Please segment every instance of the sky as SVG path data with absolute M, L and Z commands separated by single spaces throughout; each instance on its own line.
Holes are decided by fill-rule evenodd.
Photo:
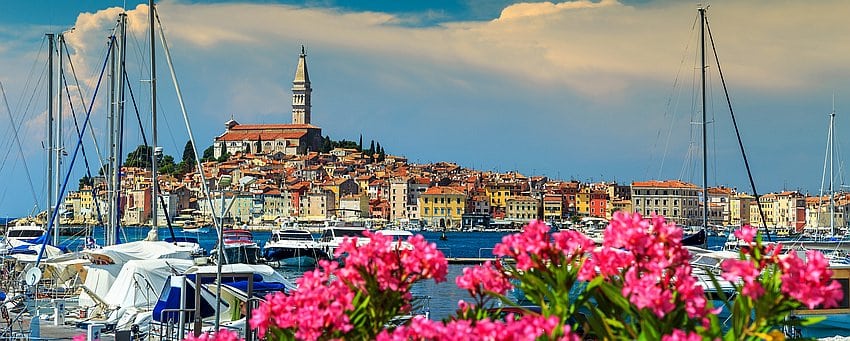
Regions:
M 241 123 L 290 123 L 292 82 L 301 44 L 305 45 L 313 93 L 312 121 L 333 139 L 379 141 L 388 153 L 407 156 L 414 163 L 449 161 L 474 169 L 517 172 L 566 180 L 630 182 L 653 179 L 678 179 L 702 184 L 697 3 L 678 1 L 611 1 L 521 2 L 505 0 L 365 1 L 202 1 L 166 0 L 156 3 L 199 152 L 209 146 L 231 117 Z M 793 189 L 816 195 L 829 180 L 823 176 L 830 114 L 835 107 L 835 188 L 844 184 L 843 159 L 849 108 L 843 104 L 850 93 L 850 49 L 847 1 L 711 1 L 706 14 L 720 65 L 707 52 L 708 182 L 752 193 L 718 72 L 721 68 L 758 193 Z M 106 42 L 123 7 L 128 13 L 127 73 L 142 123 L 150 139 L 147 1 L 68 1 L 6 2 L 0 16 L 0 77 L 10 109 L 0 105 L 0 115 L 13 124 L 0 125 L 0 172 L 8 182 L 0 186 L 0 216 L 28 214 L 35 206 L 45 207 L 46 75 L 45 32 L 64 33 L 79 88 L 69 74 L 74 111 L 81 125 L 85 114 L 80 99 L 90 104 L 106 50 Z M 157 42 L 158 136 L 165 153 L 180 158 L 188 137 L 161 42 Z M 106 87 L 102 85 L 92 105 L 91 126 L 101 152 L 106 145 Z M 135 110 L 128 109 L 125 127 L 125 155 L 141 142 Z M 65 103 L 63 139 L 69 165 L 76 142 L 70 107 Z M 94 142 L 87 135 L 84 144 L 91 172 L 100 168 Z M 72 168 L 68 190 L 77 190 L 77 180 L 86 170 L 80 155 Z

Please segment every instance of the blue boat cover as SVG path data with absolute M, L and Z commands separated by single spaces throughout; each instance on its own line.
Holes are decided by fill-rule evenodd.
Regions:
M 170 311 L 180 309 L 180 288 L 171 286 L 170 276 L 165 285 L 159 299 L 154 308 L 152 316 L 153 320 L 160 322 L 173 321 L 178 321 L 179 317 L 177 311 Z M 195 309 L 195 289 L 187 283 L 185 309 Z M 205 300 L 201 298 L 201 318 L 209 317 L 214 315 L 215 309 Z M 187 313 L 186 321 L 191 321 L 195 319 L 194 311 Z M 163 314 L 166 309 L 170 310 Z
M 246 277 L 242 276 L 234 276 L 222 275 L 222 283 L 233 282 L 242 280 Z M 203 277 L 202 284 L 207 284 L 215 282 L 215 276 L 211 276 L 207 277 Z M 253 279 L 254 283 L 260 282 L 264 281 L 262 275 L 258 274 L 253 274 Z M 186 275 L 187 279 L 194 282 L 196 277 L 194 273 Z
M 263 297 L 265 293 L 276 292 L 286 292 L 286 287 L 283 283 L 271 282 L 253 282 L 253 295 L 259 297 Z M 226 282 L 222 284 L 242 291 L 243 292 L 247 292 L 248 281 L 236 281 L 234 282 Z

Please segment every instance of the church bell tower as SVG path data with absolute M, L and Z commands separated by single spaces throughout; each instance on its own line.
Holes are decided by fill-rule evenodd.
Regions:
M 306 55 L 304 46 L 302 44 L 300 54 L 293 83 L 292 92 L 292 124 L 311 124 L 311 93 L 312 91 L 309 78 L 306 61 Z

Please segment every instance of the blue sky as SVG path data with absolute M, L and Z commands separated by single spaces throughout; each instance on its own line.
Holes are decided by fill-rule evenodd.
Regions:
M 696 3 L 675 1 L 593 1 L 516 3 L 512 1 L 327 1 L 162 1 L 159 8 L 192 125 L 202 151 L 223 129 L 223 123 L 232 117 L 242 123 L 287 123 L 290 119 L 290 87 L 301 43 L 306 45 L 313 91 L 313 122 L 333 139 L 376 140 L 390 153 L 405 155 L 413 162 L 453 161 L 475 169 L 509 170 L 584 181 L 614 180 L 625 183 L 638 180 L 675 178 L 700 183 L 693 120 Z M 836 93 L 838 151 L 845 140 L 844 98 L 850 93 L 849 28 L 843 15 L 850 7 L 845 1 L 715 1 L 709 9 L 709 20 L 759 192 L 797 189 L 815 194 L 821 186 L 828 117 Z M 89 101 L 108 35 L 125 1 L 37 1 L 6 3 L 0 14 L 0 77 L 25 143 L 21 146 L 36 189 L 30 191 L 9 125 L 0 129 L 0 148 L 7 151 L 0 172 L 15 180 L 0 187 L 0 216 L 26 214 L 33 206 L 33 191 L 44 208 L 44 92 L 39 82 L 45 68 L 43 33 L 76 29 L 66 35 L 85 98 Z M 710 78 L 710 184 L 749 189 L 716 73 Z M 139 1 L 126 1 L 130 27 L 128 71 L 146 129 L 150 123 L 146 84 L 147 10 Z M 159 48 L 160 143 L 167 153 L 179 158 L 187 138 L 165 61 Z M 102 146 L 105 115 L 102 92 L 96 101 L 92 121 Z M 127 120 L 126 149 L 141 143 L 132 111 Z M 76 164 L 72 177 L 83 175 L 82 163 Z M 66 144 L 73 143 L 71 131 L 64 133 Z

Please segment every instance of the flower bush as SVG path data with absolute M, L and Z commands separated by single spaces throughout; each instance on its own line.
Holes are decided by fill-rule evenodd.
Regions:
M 617 212 L 605 232 L 601 247 L 579 232 L 567 230 L 553 233 L 544 222 L 531 222 L 519 233 L 506 236 L 493 249 L 499 260 L 467 268 L 456 279 L 457 286 L 470 292 L 471 302 L 459 301 L 457 315 L 445 321 L 433 321 L 419 316 L 398 327 L 389 323 L 393 318 L 410 312 L 413 304 L 410 289 L 417 280 L 445 281 L 447 264 L 443 254 L 421 236 L 409 238 L 410 247 L 402 247 L 387 236 L 367 233 L 369 244 L 357 246 L 357 239 L 346 240 L 335 253 L 344 259 L 343 265 L 325 261 L 297 281 L 298 288 L 289 294 L 270 294 L 250 318 L 250 325 L 267 339 L 487 340 L 586 339 L 711 340 L 768 339 L 782 337 L 781 327 L 816 322 L 808 319 L 788 319 L 795 309 L 836 306 L 842 298 L 841 286 L 831 278 L 827 260 L 818 252 L 808 251 L 804 261 L 795 253 L 783 253 L 780 244 L 764 245 L 756 229 L 745 227 L 734 233 L 745 243 L 737 258 L 723 261 L 719 278 L 709 271 L 707 279 L 701 280 L 694 276 L 689 252 L 682 244 L 682 230 L 658 215 L 647 219 L 638 214 Z M 531 303 L 540 307 L 540 311 L 502 317 L 496 303 L 515 305 L 505 295 L 511 289 L 520 289 Z M 721 309 L 732 314 L 725 326 L 717 316 Z M 721 303 L 716 308 L 708 298 L 706 290 Z M 204 338 L 231 340 L 232 334 Z

